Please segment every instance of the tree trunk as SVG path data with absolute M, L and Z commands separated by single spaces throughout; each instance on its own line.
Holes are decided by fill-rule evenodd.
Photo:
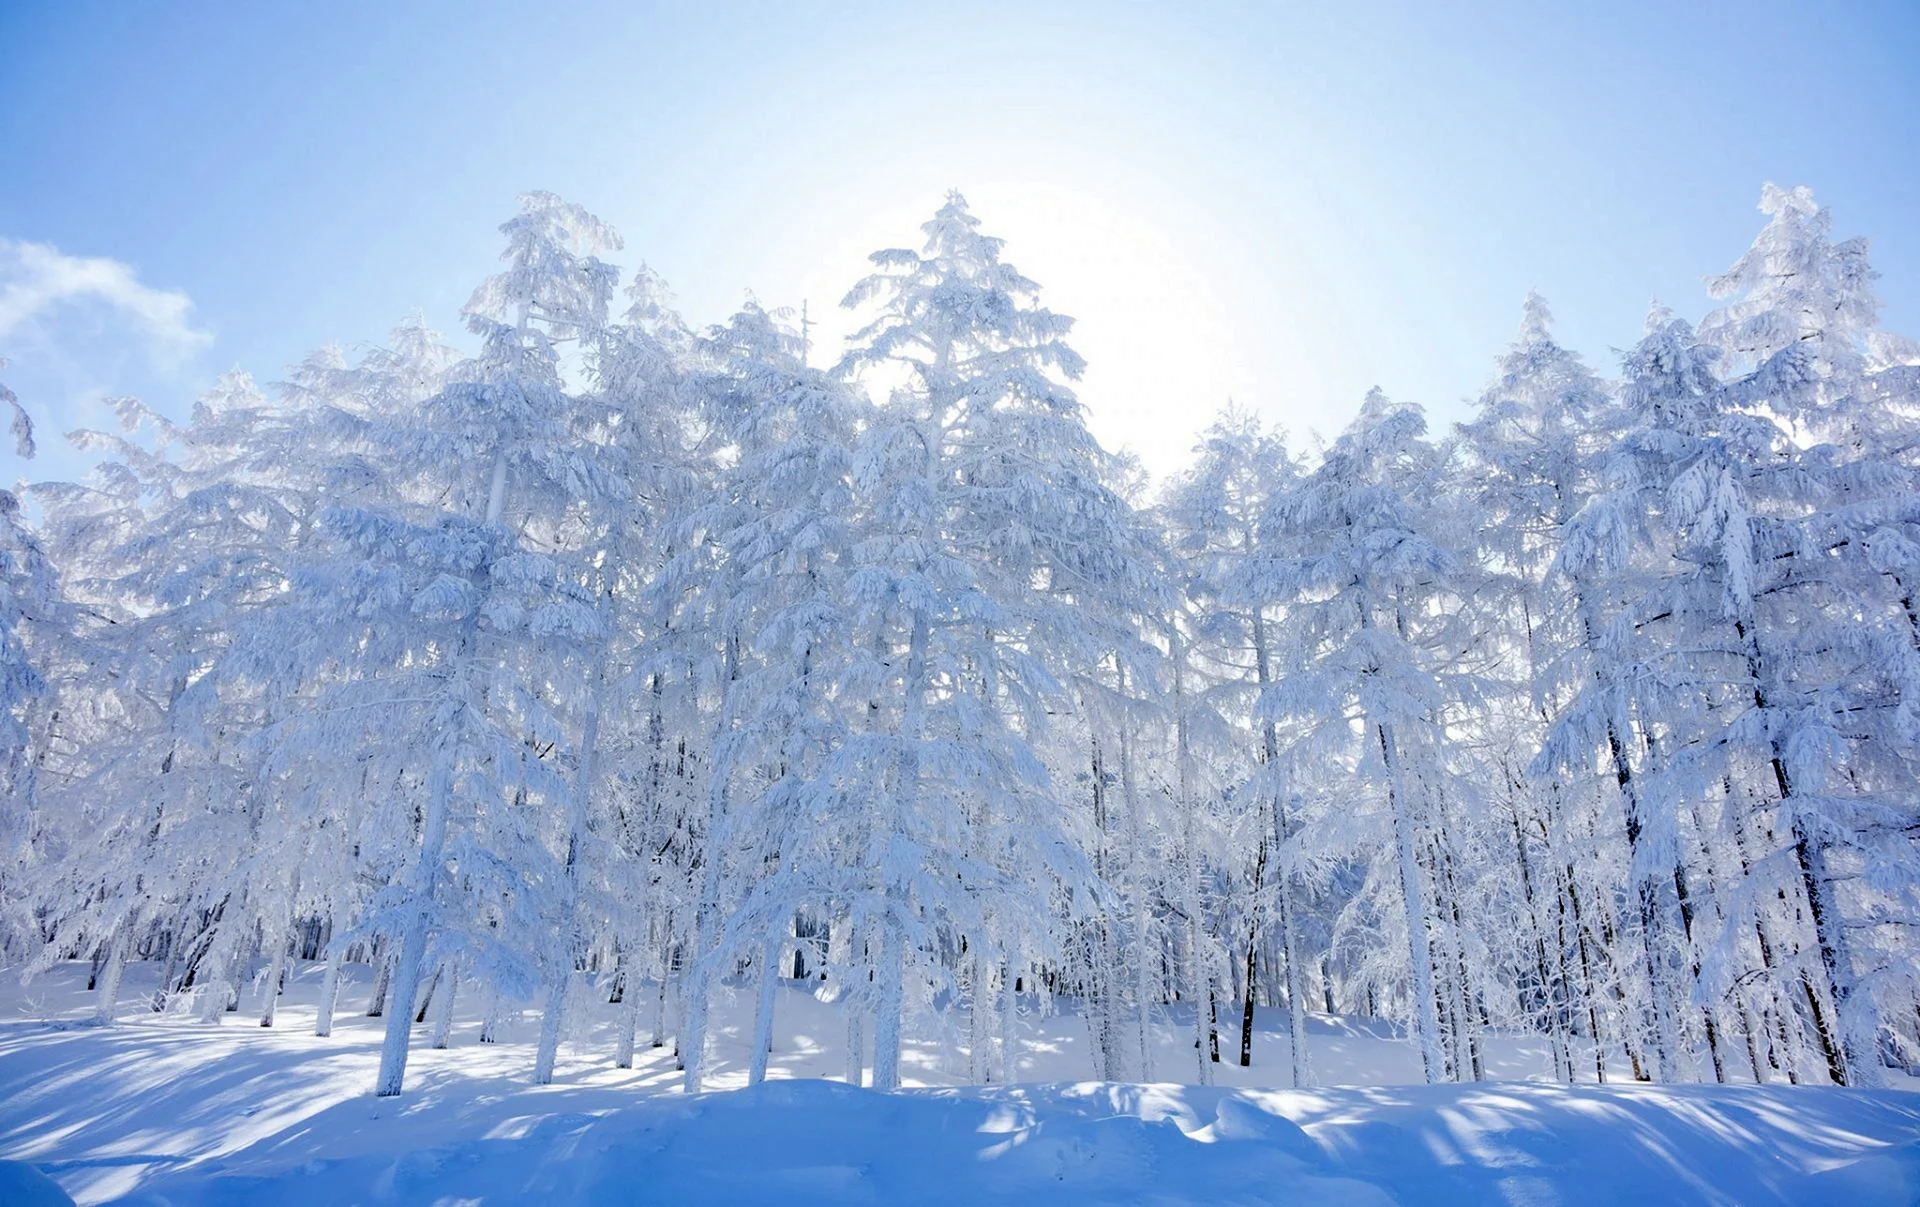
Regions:
M 1252 1036 L 1255 1018 L 1256 960 L 1257 946 L 1250 936 L 1247 948 L 1239 1057 L 1239 1064 L 1243 1067 L 1251 1067 Z
M 567 995 L 574 972 L 570 956 L 563 969 L 549 976 L 546 996 L 537 1043 L 533 1082 L 537 1085 L 552 1084 Z
M 1291 810 L 1285 788 L 1271 778 L 1277 776 L 1279 760 L 1278 733 L 1272 720 L 1262 721 L 1262 767 L 1269 779 L 1267 790 L 1273 817 L 1275 868 L 1275 914 L 1279 927 L 1285 992 L 1289 1016 L 1290 1075 L 1293 1089 L 1313 1085 L 1307 1037 L 1306 987 L 1298 959 L 1291 871 L 1287 855 L 1287 845 L 1291 839 Z M 1256 679 L 1263 694 L 1273 681 L 1272 664 L 1264 609 L 1256 606 L 1253 615 Z
M 434 1014 L 431 1044 L 434 1049 L 445 1049 L 449 1047 L 456 995 L 459 982 L 457 961 L 449 960 L 444 967 L 443 983 L 434 1001 Z
M 100 1025 L 110 1025 L 114 1020 L 126 960 L 128 940 L 126 931 L 131 927 L 131 919 L 126 919 L 107 943 L 107 959 L 98 980 L 97 999 L 95 1016 Z
M 749 1063 L 749 1086 L 757 1086 L 765 1080 L 772 1048 L 779 977 L 778 962 L 783 944 L 785 921 L 770 929 L 763 944 L 756 972 L 758 988 L 752 1046 Z
M 1877 1043 L 1862 1043 L 1861 1029 L 1877 1035 L 1877 1023 L 1862 1027 L 1863 1017 L 1872 1014 L 1871 997 L 1854 994 L 1854 974 L 1843 922 L 1825 870 L 1825 851 L 1810 835 L 1787 763 L 1780 735 L 1769 736 L 1770 763 L 1781 806 L 1788 816 L 1800 884 L 1811 917 L 1828 993 L 1838 1019 L 1830 1020 L 1813 985 L 1806 985 L 1806 1001 L 1832 1082 L 1840 1086 L 1857 1085 L 1862 1077 L 1879 1082 Z M 1752 706 L 1764 716 L 1769 707 L 1766 692 L 1763 659 L 1756 633 L 1742 620 L 1732 626 L 1741 641 L 1752 686 Z M 1863 1046 L 1871 1063 L 1863 1067 L 1856 1057 Z
M 1144 830 L 1133 771 L 1132 746 L 1129 723 L 1123 723 L 1120 736 L 1121 782 L 1126 805 L 1129 840 L 1129 875 L 1133 912 L 1132 925 L 1135 1010 L 1134 1014 L 1139 1050 L 1139 1077 L 1150 1083 L 1154 1077 L 1151 1009 L 1156 998 L 1152 982 L 1153 970 L 1157 962 L 1152 958 L 1153 928 L 1144 855 Z M 1125 691 L 1125 678 L 1123 673 L 1119 681 L 1121 691 Z
M 389 1004 L 375 1091 L 377 1097 L 395 1096 L 401 1093 L 409 1051 L 414 1004 L 419 991 L 430 931 L 429 917 L 437 887 L 448 826 L 455 772 L 454 734 L 443 734 L 429 783 L 420 850 L 410 878 L 408 909 L 389 988 Z M 455 694 L 467 652 L 463 645 L 454 655 Z M 461 723 L 457 716 L 448 723 L 450 727 Z
M 551 1084 L 569 988 L 583 943 L 577 915 L 581 851 L 588 834 L 592 790 L 597 759 L 597 742 L 605 685 L 606 650 L 604 644 L 596 650 L 583 723 L 578 766 L 569 799 L 567 849 L 563 887 L 562 918 L 564 948 L 549 971 L 547 1002 L 537 1045 L 534 1076 L 536 1085 Z
M 165 1010 L 172 991 L 175 973 L 178 966 L 181 949 L 186 943 L 185 928 L 189 910 L 183 905 L 168 936 L 166 962 L 151 1000 L 152 1012 L 159 1013 Z
M 846 1014 L 847 1042 L 845 1079 L 848 1085 L 861 1086 L 865 1082 L 865 1059 L 864 1008 L 856 1001 L 849 1001 Z
M 866 954 L 867 926 L 854 920 L 850 910 L 846 926 L 848 952 L 844 962 L 849 983 L 840 996 L 846 1016 L 846 1083 L 853 1086 L 862 1086 L 864 1079 L 865 1042 L 864 1021 L 871 978 Z
M 1191 783 L 1191 749 L 1185 685 L 1184 645 L 1177 617 L 1169 629 L 1170 660 L 1173 679 L 1175 720 L 1177 805 L 1182 821 L 1182 909 L 1186 931 L 1187 995 L 1193 1007 L 1193 1046 L 1196 1062 L 1196 1084 L 1205 1086 L 1213 1082 L 1208 1050 L 1210 1027 L 1206 1012 L 1212 1007 L 1213 991 L 1202 921 L 1201 864 L 1200 840 Z
M 633 1068 L 642 999 L 639 955 L 641 948 L 637 942 L 623 948 L 621 955 L 621 997 L 620 1026 L 616 1049 L 616 1067 L 622 1069 Z
M 328 953 L 327 964 L 320 991 L 314 1032 L 315 1036 L 325 1038 L 331 1035 L 335 1006 L 345 945 L 336 940 L 333 944 L 334 949 Z
M 877 970 L 877 988 L 872 1085 L 878 1091 L 894 1091 L 900 1087 L 899 1065 L 902 1047 L 901 1031 L 904 982 L 904 937 L 899 916 L 905 912 L 905 893 L 889 885 L 887 895 L 889 907 L 881 921 L 881 950 Z
M 972 1084 L 985 1084 L 992 1081 L 991 1024 L 995 1012 L 988 982 L 988 966 L 977 946 L 969 950 L 968 981 L 969 1043 L 969 1079 Z
M 1001 1023 L 1000 1060 L 1003 1082 L 1010 1084 L 1019 1081 L 1020 1052 L 1018 1032 L 1018 992 L 1019 978 L 1015 970 L 1020 966 L 1010 957 L 1005 957 L 1001 966 Z
M 500 1029 L 503 1022 L 503 1005 L 501 995 L 497 989 L 489 987 L 485 994 L 481 1030 L 478 1038 L 481 1044 L 493 1044 L 498 1042 Z
M 669 982 L 672 978 L 671 965 L 671 954 L 663 957 L 661 975 L 656 988 L 650 1039 L 650 1048 L 659 1048 L 665 1046 L 667 1029 L 667 1016 L 671 994 Z
M 711 811 L 709 850 L 704 854 L 700 896 L 696 906 L 690 958 L 682 987 L 683 1008 L 679 1050 L 685 1075 L 683 1080 L 685 1092 L 698 1093 L 703 1088 L 711 975 L 720 952 L 713 949 L 719 924 L 722 852 L 710 836 L 725 808 L 716 800 Z
M 1426 1082 L 1432 1084 L 1443 1078 L 1445 1065 L 1435 1001 L 1436 986 L 1431 959 L 1427 896 L 1418 861 L 1415 825 L 1407 795 L 1398 775 L 1396 752 L 1390 726 L 1376 723 L 1374 727 L 1388 775 L 1389 806 L 1393 819 L 1412 983 L 1416 1038 Z
M 291 934 L 282 934 L 274 946 L 266 978 L 264 998 L 259 1024 L 263 1028 L 273 1027 L 286 966 L 288 946 L 292 938 Z
M 1575 1080 L 1571 1045 L 1566 1026 L 1566 985 L 1555 977 L 1548 958 L 1545 928 L 1541 918 L 1525 831 L 1520 818 L 1520 804 L 1525 785 L 1519 779 L 1509 776 L 1512 829 L 1515 841 L 1516 864 L 1520 874 L 1529 927 L 1532 933 L 1536 975 L 1538 982 L 1543 1026 L 1553 1046 L 1556 1075 L 1569 1082 Z
M 390 951 L 384 950 L 387 945 L 383 940 L 376 940 L 370 957 L 375 969 L 375 977 L 364 1017 L 373 1018 L 382 1017 L 391 986 L 392 958 Z
M 1879 1088 L 1883 1082 L 1878 1046 L 1878 1017 L 1870 995 L 1858 992 L 1845 926 L 1826 866 L 1826 848 L 1809 834 L 1804 819 L 1795 813 L 1793 826 L 1794 850 L 1813 921 L 1822 967 L 1826 973 L 1839 1031 L 1838 1044 L 1822 1034 L 1834 1083 L 1859 1088 Z M 1816 997 L 1809 992 L 1810 1005 Z
M 1640 929 L 1649 992 L 1650 1036 L 1653 1041 L 1657 1077 L 1663 1081 L 1677 1080 L 1679 997 L 1668 966 L 1668 953 L 1676 948 L 1677 905 L 1670 909 L 1662 894 L 1659 869 L 1640 869 L 1639 849 L 1647 811 L 1628 755 L 1620 721 L 1609 709 L 1605 726 L 1606 745 L 1624 810 L 1629 859 L 1635 880 L 1632 890 Z M 1600 646 L 1599 629 L 1591 602 L 1580 583 L 1574 585 L 1586 646 L 1597 654 Z M 1595 683 L 1605 686 L 1597 666 L 1593 674 Z
M 220 1023 L 237 995 L 237 985 L 244 956 L 235 937 L 240 928 L 239 921 L 229 924 L 222 923 L 214 929 L 212 941 L 205 957 L 205 964 L 214 971 L 214 975 L 200 983 L 199 1013 L 201 1022 Z M 241 912 L 237 907 L 233 912 L 237 916 Z

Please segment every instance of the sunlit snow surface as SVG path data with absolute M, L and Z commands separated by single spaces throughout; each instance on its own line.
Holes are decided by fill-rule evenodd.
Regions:
M 502 1044 L 479 1045 L 477 1019 L 463 1015 L 448 1051 L 417 1048 L 401 1099 L 370 1098 L 380 1021 L 364 1019 L 365 984 L 345 989 L 334 1037 L 312 1037 L 314 968 L 302 970 L 269 1030 L 246 1008 L 217 1027 L 142 1010 L 152 970 L 130 969 L 118 1025 L 89 1027 L 84 966 L 61 966 L 22 989 L 7 972 L 0 1007 L 0 1156 L 36 1165 L 80 1201 L 165 1204 L 986 1203 L 1018 1199 L 1065 1207 L 1083 1204 L 1672 1203 L 1920 1203 L 1920 1094 L 1785 1087 L 1565 1087 L 1534 1081 L 1434 1087 L 1394 1085 L 1300 1091 L 1085 1083 L 1082 1028 L 1070 1015 L 1031 1023 L 1028 1086 L 950 1089 L 961 1069 L 942 1069 L 935 1035 L 912 1047 L 908 1080 L 928 1087 L 889 1097 L 827 1081 L 784 1080 L 750 1091 L 680 1096 L 668 1052 L 644 1047 L 633 1071 L 611 1069 L 613 1008 L 590 1012 L 552 1087 L 530 1085 L 532 1015 L 508 1025 Z M 792 989 L 783 995 L 773 1077 L 839 1073 L 843 1024 L 836 1010 Z M 1412 1055 L 1392 1037 L 1322 1019 L 1312 1039 L 1325 1081 L 1404 1081 Z M 1222 1081 L 1248 1087 L 1285 1081 L 1284 1037 L 1257 1031 L 1254 1067 L 1219 1066 Z M 744 1003 L 721 1001 L 716 1049 L 722 1086 L 739 1084 Z M 1512 1076 L 1536 1072 L 1538 1054 L 1516 1040 L 1494 1048 L 1495 1068 Z M 0 1204 L 35 1203 L 29 1172 L 0 1166 Z M 1167 1025 L 1158 1074 L 1176 1077 L 1190 1060 Z

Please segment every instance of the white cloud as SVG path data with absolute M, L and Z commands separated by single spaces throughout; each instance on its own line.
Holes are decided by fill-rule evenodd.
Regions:
M 56 309 L 79 302 L 106 305 L 141 332 L 157 362 L 177 364 L 212 341 L 212 334 L 191 325 L 192 300 L 182 291 L 157 289 L 141 283 L 133 267 L 111 258 L 67 256 L 48 244 L 0 238 L 0 341 L 27 334 Z

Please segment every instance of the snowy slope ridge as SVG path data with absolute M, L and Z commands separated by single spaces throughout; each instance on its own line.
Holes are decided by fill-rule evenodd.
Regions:
M 558 1113 L 505 1120 L 485 1136 L 414 1148 L 406 1114 L 368 1126 L 365 1100 L 336 1108 L 378 1135 L 362 1155 L 274 1166 L 239 1155 L 230 1169 L 198 1168 L 162 1176 L 125 1201 L 158 1204 L 484 1203 L 488 1204 L 993 1202 L 1044 1193 L 1049 1203 L 1774 1203 L 1907 1204 L 1920 1197 L 1920 1108 L 1909 1095 L 1810 1090 L 1520 1085 L 1270 1092 L 1106 1083 L 884 1094 L 823 1081 L 792 1081 L 697 1096 L 658 1096 L 603 1115 Z

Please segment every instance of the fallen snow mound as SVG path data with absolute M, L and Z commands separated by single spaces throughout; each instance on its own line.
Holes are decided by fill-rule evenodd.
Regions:
M 1905 1205 L 1920 1201 L 1920 1099 L 1911 1094 L 1768 1088 L 1732 1089 L 1517 1085 L 1278 1092 L 1096 1084 L 881 1094 L 825 1081 L 793 1081 L 688 1098 L 660 1097 L 606 1113 L 527 1116 L 478 1138 L 410 1151 L 385 1151 L 253 1171 L 246 1156 L 159 1176 L 125 1202 L 169 1205 L 402 1203 L 545 1204 L 985 1203 L 1021 1200 L 1053 1204 L 1612 1204 L 1629 1203 Z M 405 1117 L 366 1125 L 404 1139 Z

